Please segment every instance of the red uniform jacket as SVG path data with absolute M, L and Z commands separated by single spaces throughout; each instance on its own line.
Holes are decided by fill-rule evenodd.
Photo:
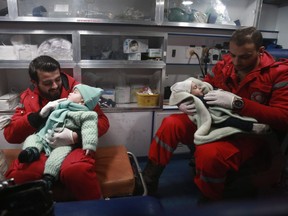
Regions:
M 17 108 L 14 115 L 12 116 L 11 123 L 4 128 L 4 136 L 8 143 L 21 143 L 30 135 L 37 131 L 39 129 L 32 126 L 28 119 L 29 114 L 40 111 L 42 107 L 46 105 L 49 101 L 47 99 L 40 97 L 38 88 L 32 86 L 27 89 L 21 94 L 20 99 L 21 107 Z M 73 78 L 65 73 L 61 73 L 62 81 L 63 84 L 62 89 L 61 98 L 67 98 L 69 93 L 71 92 L 73 88 L 78 82 Z M 101 109 L 99 105 L 97 105 L 94 110 L 98 113 L 98 135 L 99 137 L 106 133 L 109 127 L 109 123 L 108 119 Z
M 243 109 L 239 113 L 240 115 L 252 117 L 258 120 L 258 122 L 270 125 L 273 129 L 287 131 L 288 125 L 288 62 L 276 62 L 271 55 L 266 52 L 265 51 L 261 57 L 261 61 L 257 68 L 256 68 L 245 77 L 240 84 L 238 84 L 237 77 L 235 73 L 231 58 L 229 55 L 224 56 L 223 60 L 214 66 L 212 72 L 205 77 L 205 81 L 209 82 L 215 87 L 234 93 L 237 95 L 242 97 L 245 104 Z

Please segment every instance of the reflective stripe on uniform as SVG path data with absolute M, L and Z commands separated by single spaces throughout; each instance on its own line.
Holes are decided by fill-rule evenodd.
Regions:
M 288 86 L 288 81 L 285 81 L 277 83 L 273 86 L 273 89 L 277 89 L 282 88 Z
M 158 145 L 159 145 L 166 150 L 172 153 L 173 153 L 175 149 L 174 149 L 170 146 L 161 140 L 160 140 L 158 136 L 155 136 L 154 139 Z
M 226 179 L 226 177 L 222 178 L 215 178 L 204 176 L 201 174 L 200 175 L 200 179 L 205 182 L 208 183 L 225 183 Z M 197 172 L 199 173 L 198 169 Z

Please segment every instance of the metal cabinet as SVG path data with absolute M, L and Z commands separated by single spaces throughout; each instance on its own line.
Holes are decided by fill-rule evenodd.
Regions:
M 1 0 L 0 5 L 0 20 L 2 28 L 0 32 L 0 63 L 1 81 L 0 93 L 4 94 L 10 91 L 22 91 L 24 83 L 20 85 L 12 78 L 16 76 L 28 83 L 29 79 L 25 73 L 29 63 L 35 56 L 43 54 L 51 55 L 59 60 L 63 69 L 80 81 L 94 86 L 98 85 L 106 90 L 108 97 L 111 92 L 116 94 L 117 90 L 130 92 L 130 97 L 120 100 L 115 96 L 116 106 L 109 110 L 114 111 L 132 109 L 162 109 L 163 101 L 165 83 L 173 82 L 174 78 L 167 78 L 167 74 L 180 74 L 179 68 L 184 65 L 191 64 L 197 67 L 197 61 L 194 57 L 190 59 L 187 53 L 192 46 L 205 46 L 210 47 L 217 43 L 224 43 L 227 35 L 239 25 L 256 25 L 262 0 L 245 0 L 241 1 L 235 0 L 196 0 L 192 1 L 176 0 L 152 0 L 144 1 L 126 0 L 116 1 L 108 0 L 104 1 L 96 0 L 54 0 L 48 1 L 40 0 Z M 159 94 L 158 101 L 152 106 L 139 106 L 133 92 L 142 86 L 150 87 Z M 181 47 L 186 47 L 184 51 L 178 50 L 179 44 L 173 44 L 175 40 L 180 38 Z M 191 42 L 185 40 L 189 37 L 174 36 L 188 33 Z M 176 49 L 177 56 L 172 55 Z M 199 71 L 192 74 L 198 75 Z
M 21 92 L 29 82 L 28 73 L 25 71 L 28 67 L 30 61 L 37 56 L 42 55 L 49 55 L 60 61 L 63 70 L 73 76 L 79 81 L 90 85 L 103 88 L 107 97 L 117 103 L 111 110 L 120 109 L 139 108 L 143 109 L 152 108 L 160 108 L 162 105 L 162 84 L 165 73 L 164 53 L 165 49 L 166 34 L 154 33 L 149 34 L 133 32 L 105 32 L 83 31 L 6 31 L 4 30 L 0 32 L 0 40 L 2 44 L 0 47 L 0 71 L 2 74 L 0 91 L 1 95 L 12 91 Z M 151 105 L 138 106 L 136 91 L 145 87 L 149 87 L 155 95 L 158 95 L 157 101 Z M 22 85 L 18 85 L 18 80 L 14 77 L 23 77 L 21 80 Z M 136 48 L 130 45 L 135 42 L 138 43 Z M 15 76 L 15 73 L 20 75 Z
M 263 0 L 207 0 L 195 0 L 191 1 L 183 0 L 148 0 L 144 1 L 136 0 L 121 0 L 116 2 L 113 0 L 100 1 L 102 0 L 54 0 L 48 1 L 40 0 L 5 0 L 2 8 L 9 11 L 8 16 L 11 20 L 24 21 L 32 21 L 45 22 L 49 21 L 60 22 L 115 23 L 122 24 L 157 25 L 172 26 L 189 26 L 202 27 L 221 28 L 224 24 L 226 28 L 232 28 L 239 25 L 247 26 L 257 24 L 259 17 L 259 11 Z

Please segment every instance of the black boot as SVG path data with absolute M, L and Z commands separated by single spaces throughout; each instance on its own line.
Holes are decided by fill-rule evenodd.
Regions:
M 18 159 L 20 163 L 28 163 L 38 160 L 40 158 L 40 154 L 39 150 L 35 147 L 29 147 L 24 150 L 22 150 L 18 156 Z
M 54 184 L 56 180 L 55 177 L 49 174 L 44 174 L 43 179 L 45 182 L 47 186 L 47 189 L 50 190 L 52 189 L 52 187 Z
M 150 160 L 149 159 L 143 171 L 143 177 L 147 187 L 148 192 L 148 196 L 149 195 L 155 196 L 157 192 L 158 188 L 159 179 L 165 167 L 166 166 L 158 165 Z

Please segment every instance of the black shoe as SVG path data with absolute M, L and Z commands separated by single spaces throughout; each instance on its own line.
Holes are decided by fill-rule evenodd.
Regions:
M 30 163 L 39 159 L 40 158 L 40 154 L 39 150 L 35 147 L 29 147 L 21 151 L 19 155 L 18 154 L 18 159 L 20 163 Z
M 158 195 L 157 194 L 158 187 L 159 183 L 159 179 L 154 179 L 149 176 L 148 176 L 143 173 L 143 178 L 146 185 L 147 191 L 147 195 L 154 196 Z
M 159 181 L 159 179 L 165 167 L 166 166 L 158 165 L 150 160 L 149 160 L 143 172 L 143 178 L 145 182 L 147 189 L 147 194 L 151 196 L 155 196 L 157 193 Z

